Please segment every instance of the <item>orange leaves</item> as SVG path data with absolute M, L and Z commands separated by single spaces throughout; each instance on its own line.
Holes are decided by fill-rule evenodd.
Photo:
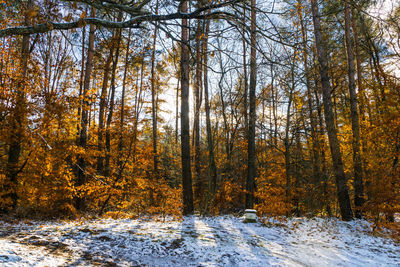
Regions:
M 168 215 L 178 218 L 182 217 L 181 210 L 182 206 L 181 197 L 182 191 L 181 187 L 175 188 L 170 187 L 164 179 L 140 178 L 135 179 L 136 186 L 130 189 L 130 193 L 131 197 L 123 202 L 122 209 L 125 212 L 132 214 L 141 215 L 145 214 L 150 215 L 158 215 L 164 218 Z
M 87 14 L 84 10 L 80 16 L 80 19 L 82 19 L 86 18 Z
M 257 179 L 258 189 L 255 195 L 259 200 L 259 202 L 255 207 L 257 211 L 264 215 L 273 216 L 286 215 L 287 211 L 291 209 L 288 205 L 286 200 L 285 189 L 285 181 L 284 170 L 278 170 L 276 169 L 272 172 L 261 172 L 259 177 Z
M 237 207 L 241 205 L 240 202 L 241 197 L 245 193 L 240 184 L 227 181 L 225 181 L 219 185 L 218 193 L 217 192 L 213 202 L 212 212 L 215 214 L 225 213 L 225 212 L 237 209 Z
M 25 12 L 27 17 L 33 18 L 37 16 L 39 14 L 37 10 L 33 9 L 29 9 L 31 10 L 28 10 Z
M 71 22 L 73 19 L 73 15 L 70 13 L 68 13 L 67 16 L 64 17 L 64 20 L 68 22 Z
M 87 14 L 84 10 L 80 16 L 80 17 L 78 21 L 78 27 L 82 27 L 86 26 L 86 23 L 84 19 L 86 18 Z

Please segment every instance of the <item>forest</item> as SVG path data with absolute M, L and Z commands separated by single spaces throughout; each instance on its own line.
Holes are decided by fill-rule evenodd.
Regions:
M 400 266 L 400 2 L 395 0 L 11 0 L 0 0 L 0 265 L 9 267 L 36 266 Z
M 73 218 L 89 215 L 116 217 L 123 216 L 137 217 L 150 215 L 179 217 L 192 214 L 211 215 L 236 214 L 246 209 L 256 209 L 259 216 L 316 217 L 338 217 L 345 221 L 363 218 L 377 222 L 393 222 L 400 209 L 400 8 L 398 1 L 304 0 L 179 0 L 0 0 L 0 213 L 25 218 Z

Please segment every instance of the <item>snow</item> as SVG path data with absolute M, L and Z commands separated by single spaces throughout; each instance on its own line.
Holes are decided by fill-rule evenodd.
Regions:
M 51 222 L 23 222 L 16 224 L 0 221 L 0 266 L 88 266 L 92 265 L 125 266 L 293 266 L 400 266 L 400 245 L 387 237 L 373 235 L 371 224 L 365 221 L 344 222 L 334 219 L 326 219 L 316 218 L 312 219 L 300 218 L 289 219 L 282 222 L 275 219 L 265 219 L 264 223 L 243 223 L 243 219 L 230 216 L 210 217 L 189 216 L 182 221 L 168 220 L 164 222 L 152 220 L 114 219 L 100 219 L 89 221 Z

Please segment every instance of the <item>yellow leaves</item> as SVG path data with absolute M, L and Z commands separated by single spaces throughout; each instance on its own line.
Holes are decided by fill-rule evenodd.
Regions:
M 29 9 L 31 10 L 28 10 L 24 13 L 26 13 L 26 16 L 33 18 L 37 16 L 38 15 L 38 11 L 34 9 Z
M 9 206 L 10 208 L 13 202 L 10 196 L 6 194 L 10 193 L 8 192 L 9 191 L 5 192 L 4 191 L 0 193 L 0 207 L 1 209 L 5 209 L 5 210 L 9 209 Z
M 181 218 L 181 210 L 182 206 L 181 197 L 182 191 L 181 187 L 176 188 L 170 187 L 166 181 L 162 179 L 144 178 L 135 179 L 135 186 L 130 189 L 130 200 L 124 203 L 121 207 L 126 211 L 136 214 L 146 213 L 147 214 L 160 215 L 164 218 L 168 215 L 174 216 L 176 218 Z
M 78 27 L 82 27 L 86 26 L 86 23 L 84 19 L 86 18 L 87 14 L 84 10 L 80 16 L 80 17 L 78 21 Z
M 125 214 L 120 212 L 121 211 L 108 211 L 107 213 L 106 211 L 105 217 L 108 218 L 114 219 L 114 220 L 123 218 Z
M 69 22 L 73 20 L 73 15 L 70 13 L 68 13 L 68 15 L 64 17 L 64 20 L 68 22 Z
M 45 176 L 49 176 L 51 174 L 52 170 L 52 164 L 51 162 L 47 162 L 44 167 L 44 174 Z

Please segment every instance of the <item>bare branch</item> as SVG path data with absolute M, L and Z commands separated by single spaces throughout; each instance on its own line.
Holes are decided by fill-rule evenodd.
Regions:
M 199 8 L 192 12 L 188 13 L 183 13 L 179 12 L 161 15 L 139 13 L 143 11 L 138 11 L 134 14 L 132 14 L 125 9 L 124 11 L 134 16 L 130 19 L 122 22 L 115 22 L 91 17 L 79 19 L 78 21 L 57 23 L 55 22 L 49 22 L 32 26 L 26 26 L 7 28 L 0 31 L 0 38 L 15 35 L 23 35 L 48 32 L 54 30 L 68 30 L 82 27 L 88 24 L 112 29 L 133 28 L 141 28 L 140 23 L 147 22 L 164 21 L 178 19 L 232 19 L 236 16 L 227 12 L 218 11 L 207 13 L 205 11 L 216 9 L 241 1 L 242 0 L 231 0 L 233 1 L 224 2 L 220 4 L 212 4 Z M 87 3 L 95 7 L 97 6 L 98 2 L 83 0 L 78 2 Z M 121 10 L 119 7 L 114 7 L 116 8 Z

